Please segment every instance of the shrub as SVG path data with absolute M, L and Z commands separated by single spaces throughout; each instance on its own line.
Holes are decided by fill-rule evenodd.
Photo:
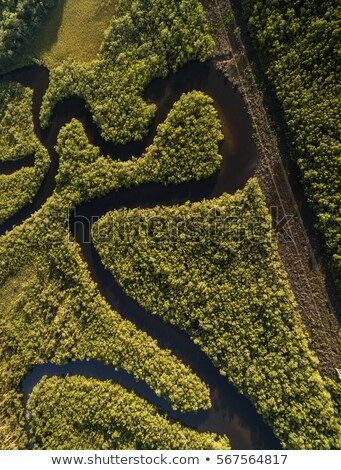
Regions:
M 35 162 L 33 167 L 23 168 L 11 174 L 0 174 L 0 224 L 19 210 L 25 205 L 33 200 L 49 167 L 50 159 L 47 151 L 35 135 L 31 107 L 32 109 L 32 90 L 13 83 L 0 83 L 0 113 L 1 117 L 0 126 L 0 161 L 16 160 L 23 157 L 33 154 L 35 155 Z
M 67 61 L 51 72 L 49 89 L 45 95 L 41 111 L 42 125 L 47 126 L 56 103 L 65 98 L 74 94 L 84 97 L 96 123 L 100 126 L 102 135 L 107 140 L 123 143 L 142 139 L 155 112 L 155 105 L 147 104 L 142 97 L 146 87 L 153 78 L 165 76 L 172 70 L 176 70 L 187 61 L 198 59 L 204 61 L 213 53 L 213 41 L 208 32 L 208 27 L 202 5 L 198 0 L 149 0 L 145 1 L 119 0 L 115 16 L 107 33 L 98 58 L 90 64 L 83 64 Z
M 108 381 L 99 381 L 76 376 L 63 378 L 45 378 L 35 387 L 28 401 L 29 420 L 35 446 L 41 449 L 141 449 L 155 450 L 162 449 L 229 449 L 229 444 L 227 438 L 208 433 L 200 433 L 172 422 L 160 413 L 143 399 L 121 387 Z
M 265 3 L 259 0 L 243 0 L 245 14 L 249 24 L 249 29 L 258 49 L 267 76 L 273 85 L 284 112 L 284 117 L 287 125 L 292 157 L 296 160 L 301 171 L 308 200 L 315 211 L 318 227 L 324 235 L 327 247 L 332 259 L 332 267 L 338 287 L 341 287 L 341 264 L 340 211 L 341 200 L 340 183 L 340 137 L 339 128 L 340 102 L 339 63 L 338 38 L 340 38 L 340 7 L 335 0 L 306 0 L 302 2 L 271 0 Z
M 234 383 L 240 391 L 249 397 L 280 439 L 285 447 L 312 449 L 340 447 L 341 431 L 331 399 L 317 370 L 317 359 L 310 350 L 306 333 L 300 319 L 297 306 L 275 244 L 272 239 L 271 220 L 259 187 L 255 180 L 251 180 L 245 189 L 232 196 L 226 194 L 217 199 L 179 206 L 114 211 L 101 218 L 94 226 L 93 232 L 95 245 L 106 268 L 110 270 L 126 292 L 149 311 L 184 329 L 220 369 L 221 373 Z

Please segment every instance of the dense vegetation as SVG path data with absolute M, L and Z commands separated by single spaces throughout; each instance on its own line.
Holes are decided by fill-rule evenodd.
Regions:
M 35 220 L 17 230 L 15 241 L 10 235 L 6 236 L 1 245 L 1 328 L 0 372 L 1 380 L 2 417 L 1 442 L 5 445 L 9 436 L 15 433 L 15 446 L 23 447 L 26 443 L 26 437 L 23 432 L 23 421 L 20 398 L 19 383 L 32 365 L 48 361 L 61 363 L 74 359 L 96 358 L 128 371 L 138 379 L 146 381 L 158 394 L 169 398 L 174 408 L 189 410 L 205 408 L 210 405 L 209 393 L 205 385 L 186 367 L 168 351 L 160 349 L 155 341 L 111 309 L 99 294 L 82 259 L 77 245 L 70 242 L 60 220 L 63 216 L 60 203 L 55 200 L 41 212 Z M 8 276 L 13 270 L 17 275 Z
M 271 235 L 271 222 L 258 186 L 253 180 L 242 193 L 192 205 L 148 210 L 118 211 L 103 218 L 95 227 L 96 244 L 103 260 L 127 291 L 149 310 L 186 330 L 228 378 L 252 400 L 287 448 L 337 448 L 341 446 L 340 409 L 340 386 L 329 380 L 323 383 L 299 317 L 298 310 Z M 221 162 L 217 147 L 222 135 L 211 99 L 197 91 L 182 96 L 158 130 L 153 143 L 140 158 L 119 162 L 100 154 L 100 150 L 90 144 L 80 123 L 74 120 L 61 130 L 57 144 L 60 161 L 56 190 L 43 207 L 24 223 L 0 239 L 0 448 L 24 448 L 27 444 L 19 383 L 33 365 L 45 362 L 61 363 L 77 359 L 97 359 L 114 365 L 145 381 L 156 393 L 169 399 L 174 409 L 195 410 L 211 406 L 208 387 L 170 351 L 161 349 L 155 340 L 115 312 L 100 295 L 76 243 L 69 237 L 68 216 L 69 207 L 111 191 L 147 182 L 176 183 L 212 176 Z M 51 81 L 41 112 L 42 124 L 47 125 L 56 102 L 73 94 L 83 96 L 106 139 L 122 143 L 143 138 L 156 108 L 143 100 L 144 89 L 153 78 L 167 75 L 191 59 L 206 60 L 214 49 L 201 3 L 197 0 L 120 0 L 97 59 L 87 65 L 70 60 L 51 72 Z M 36 447 L 53 448 L 217 448 L 228 447 L 227 439 L 198 433 L 170 422 L 145 401 L 117 385 L 78 377 L 44 379 L 35 387 L 28 404 Z M 297 23 L 294 10 L 293 23 L 274 15 L 268 28 L 264 27 L 265 41 L 267 71 L 283 101 L 298 162 L 311 182 L 310 199 L 325 210 L 320 218 L 332 250 L 334 224 L 328 217 L 335 209 L 321 167 L 334 185 L 332 165 L 324 156 L 329 153 L 334 159 L 334 134 L 325 132 L 324 126 L 334 129 L 334 117 L 326 107 L 327 95 L 316 98 L 319 86 L 309 82 L 309 53 L 303 47 L 315 38 L 315 30 Z M 0 85 L 0 160 L 12 160 L 34 152 L 36 165 L 0 178 L 0 223 L 34 196 L 48 165 L 48 155 L 34 135 L 31 113 L 32 92 L 16 85 Z M 9 1 L 0 5 L 0 68 L 14 60 L 22 45 L 29 39 L 53 2 Z M 289 43 L 298 49 L 290 53 L 287 38 L 306 28 L 308 40 Z M 321 77 L 318 67 L 313 67 L 315 83 L 333 81 L 335 76 Z M 39 9 L 35 18 L 20 13 L 29 3 Z M 317 55 L 333 48 L 327 41 L 314 45 Z M 329 36 L 327 25 L 316 21 L 316 35 Z M 310 104 L 326 117 L 324 124 L 317 125 Z M 290 28 L 273 41 L 279 26 Z M 272 7 L 284 8 L 288 3 L 271 1 Z M 325 200 L 316 200 L 317 187 Z M 292 84 L 283 77 L 286 67 Z M 255 13 L 263 12 L 254 1 Z
M 15 213 L 33 199 L 49 167 L 50 158 L 47 151 L 34 134 L 33 122 L 31 109 L 32 105 L 32 91 L 17 84 L 11 83 L 0 83 L 0 161 L 16 160 L 29 155 L 35 154 L 35 163 L 33 167 L 29 168 L 23 168 L 9 175 L 0 174 L 0 223 Z
M 149 311 L 184 329 L 240 391 L 250 397 L 260 412 L 271 425 L 285 447 L 296 448 L 339 448 L 341 443 L 341 430 L 331 398 L 317 369 L 317 359 L 310 351 L 306 334 L 300 320 L 297 306 L 271 234 L 271 219 L 256 181 L 250 181 L 244 191 L 233 196 L 225 195 L 215 200 L 167 208 L 123 210 L 106 214 L 94 227 L 95 245 L 104 263 L 127 292 Z
M 42 23 L 45 19 L 50 8 L 55 4 L 56 0 L 2 0 L 0 4 L 0 72 L 10 66 L 13 66 L 16 60 L 19 59 L 23 48 L 29 41 L 33 41 L 35 34 Z
M 146 87 L 153 78 L 167 75 L 171 71 L 175 71 L 186 62 L 194 59 L 205 60 L 210 56 L 213 50 L 213 41 L 208 32 L 208 27 L 202 5 L 198 0 L 136 0 L 119 0 L 111 25 L 107 32 L 98 59 L 88 64 L 82 64 L 72 61 L 65 61 L 62 65 L 51 72 L 49 88 L 44 98 L 41 114 L 42 125 L 47 126 L 53 109 L 56 103 L 64 98 L 75 94 L 83 97 L 90 109 L 96 122 L 100 127 L 104 138 L 122 143 L 141 139 L 146 132 L 155 111 L 155 105 L 147 104 L 143 99 L 143 93 Z
M 68 198 L 74 204 L 106 193 L 120 187 L 136 186 L 149 181 L 160 182 L 164 184 L 185 182 L 193 179 L 198 180 L 213 175 L 220 167 L 219 143 L 223 138 L 217 113 L 213 105 L 212 99 L 203 93 L 194 91 L 190 93 L 182 95 L 172 108 L 164 122 L 159 125 L 152 144 L 141 157 L 123 162 L 113 160 L 109 157 L 100 155 L 99 149 L 90 144 L 82 126 L 78 121 L 74 120 L 62 129 L 58 138 L 57 150 L 60 157 L 60 168 L 56 179 L 57 183 L 57 191 L 62 193 L 64 198 Z
M 274 87 L 278 98 L 283 108 L 292 149 L 292 155 L 297 161 L 302 173 L 308 198 L 316 212 L 318 226 L 324 234 L 327 247 L 332 256 L 336 279 L 340 284 L 341 262 L 340 214 L 341 206 L 340 169 L 341 165 L 340 154 L 341 149 L 339 128 L 340 116 L 339 46 L 340 38 L 340 6 L 336 0 L 270 0 L 266 2 L 259 0 L 243 0 L 245 15 L 248 20 L 250 32 L 255 40 L 267 75 Z
M 55 199 L 35 219 L 14 232 L 17 237 L 6 236 L 1 245 L 1 336 L 0 368 L 1 384 L 2 416 L 1 441 L 5 446 L 9 437 L 14 433 L 15 446 L 23 447 L 27 441 L 22 428 L 23 421 L 20 398 L 19 383 L 32 365 L 47 361 L 60 363 L 73 359 L 96 358 L 127 370 L 140 380 L 144 380 L 159 394 L 170 398 L 174 407 L 189 410 L 210 406 L 210 400 L 207 388 L 195 375 L 169 352 L 159 348 L 156 342 L 128 321 L 123 320 L 117 312 L 111 310 L 99 294 L 89 275 L 86 265 L 81 258 L 77 245 L 68 240 L 66 230 L 61 228 L 62 206 Z M 15 271 L 16 275 L 8 276 Z
M 339 417 L 341 416 L 341 384 L 340 382 L 336 382 L 332 379 L 326 377 L 325 382 L 326 386 L 333 400 Z
M 106 381 L 100 381 L 77 377 L 71 377 L 61 378 L 44 378 L 35 388 L 30 396 L 28 404 L 30 428 L 33 434 L 33 442 L 40 449 L 144 449 L 152 450 L 163 449 L 228 449 L 229 445 L 226 438 L 207 433 L 200 433 L 171 422 L 143 399 L 127 391 L 119 385 Z
M 179 182 L 211 175 L 218 168 L 221 158 L 218 153 L 218 144 L 221 138 L 218 119 L 210 98 L 197 91 L 182 96 L 174 106 L 164 123 L 160 125 L 153 143 L 142 157 L 125 162 L 116 162 L 100 155 L 99 150 L 89 144 L 81 124 L 75 120 L 62 129 L 58 141 L 57 150 L 60 154 L 60 165 L 56 190 L 44 206 L 29 219 L 1 238 L 0 249 L 0 310 L 0 375 L 2 410 L 0 432 L 0 440 L 4 448 L 22 448 L 28 443 L 23 428 L 24 421 L 21 407 L 19 383 L 32 365 L 48 361 L 62 363 L 68 360 L 94 358 L 104 361 L 126 370 L 152 387 L 158 394 L 169 398 L 174 408 L 193 410 L 210 407 L 209 391 L 203 382 L 168 351 L 160 349 L 156 342 L 110 308 L 100 295 L 81 256 L 79 246 L 70 239 L 68 223 L 69 206 L 108 191 L 138 184 L 142 181 Z

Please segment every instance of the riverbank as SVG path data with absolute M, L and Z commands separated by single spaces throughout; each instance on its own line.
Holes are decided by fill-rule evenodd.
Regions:
M 281 445 L 274 436 L 269 425 L 265 423 L 248 398 L 240 394 L 234 386 L 221 376 L 218 369 L 199 348 L 192 343 L 187 334 L 149 313 L 124 293 L 113 277 L 103 266 L 97 252 L 92 244 L 87 242 L 92 237 L 85 231 L 89 229 L 94 218 L 114 209 L 125 207 L 147 207 L 157 205 L 171 205 L 213 197 L 227 191 L 233 192 L 243 187 L 253 174 L 257 163 L 257 152 L 252 137 L 251 123 L 245 109 L 243 99 L 213 66 L 210 62 L 202 63 L 192 62 L 180 70 L 164 79 L 158 79 L 151 82 L 144 94 L 145 99 L 157 104 L 157 112 L 149 133 L 143 141 L 122 145 L 104 141 L 83 101 L 77 98 L 65 100 L 56 106 L 49 127 L 43 130 L 40 125 L 39 113 L 43 95 L 48 85 L 49 77 L 48 71 L 42 67 L 34 66 L 15 71 L 7 77 L 33 89 L 33 119 L 36 134 L 49 152 L 52 163 L 48 175 L 33 202 L 1 226 L 1 233 L 8 231 L 38 213 L 53 195 L 60 156 L 55 148 L 60 129 L 74 118 L 79 119 L 90 142 L 99 146 L 101 153 L 108 154 L 107 160 L 127 160 L 130 155 L 140 156 L 154 140 L 158 124 L 163 123 L 176 102 L 182 94 L 192 89 L 199 89 L 212 96 L 224 135 L 224 141 L 221 145 L 222 165 L 220 170 L 215 176 L 199 181 L 168 185 L 151 181 L 136 188 L 115 190 L 77 206 L 77 215 L 72 213 L 69 228 L 82 250 L 83 260 L 78 259 L 79 266 L 78 271 L 82 271 L 81 265 L 89 269 L 93 281 L 108 306 L 127 321 L 148 334 L 164 350 L 169 350 L 204 381 L 210 389 L 212 406 L 208 412 L 202 415 L 201 421 L 188 423 L 202 431 L 213 428 L 218 432 L 229 436 L 233 448 L 277 448 Z M 87 338 L 83 348 L 78 340 L 77 345 L 80 351 L 67 356 L 68 361 L 86 358 L 105 359 L 99 352 L 86 352 L 90 342 Z M 20 390 L 24 393 L 24 404 L 29 392 L 25 385 L 31 382 L 38 369 L 28 367 Z M 50 361 L 40 366 L 44 373 L 56 370 L 55 350 Z M 75 365 L 79 373 L 83 375 L 86 369 L 91 377 L 91 363 L 84 361 Z M 67 363 L 58 367 L 62 374 L 70 371 L 71 365 Z M 100 333 L 96 326 L 96 336 L 91 335 L 92 340 L 100 342 Z M 84 226 L 79 224 L 80 219 L 89 221 Z M 58 277 L 58 273 L 53 269 L 50 274 Z M 80 305 L 72 293 L 76 305 Z M 86 296 L 82 291 L 81 298 Z M 109 330 L 118 329 L 113 326 Z M 108 338 L 104 343 L 108 346 Z
M 267 204 L 272 214 L 274 227 L 277 237 L 280 254 L 288 274 L 289 280 L 300 308 L 300 312 L 309 334 L 312 347 L 320 362 L 320 373 L 336 379 L 336 369 L 341 366 L 341 348 L 340 327 L 337 315 L 339 303 L 328 275 L 318 235 L 313 227 L 313 220 L 305 202 L 295 169 L 292 164 L 288 164 L 287 149 L 283 136 L 283 130 L 279 133 L 272 116 L 264 104 L 269 100 L 269 94 L 259 83 L 259 71 L 255 67 L 255 56 L 250 44 L 244 45 L 246 30 L 238 13 L 228 0 L 213 0 L 205 2 L 210 23 L 216 40 L 215 65 L 243 94 L 253 123 L 255 140 L 258 146 L 259 162 L 256 173 L 266 197 Z M 287 175 L 289 167 L 291 174 Z

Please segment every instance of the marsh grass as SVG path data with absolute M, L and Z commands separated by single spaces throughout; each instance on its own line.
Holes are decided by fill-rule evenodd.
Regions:
M 50 16 L 45 25 L 41 30 L 33 46 L 33 55 L 50 68 L 54 68 L 67 59 L 73 59 L 80 62 L 89 62 L 95 58 L 103 40 L 104 31 L 108 28 L 115 9 L 116 0 L 77 0 L 59 0 L 54 8 L 51 12 Z

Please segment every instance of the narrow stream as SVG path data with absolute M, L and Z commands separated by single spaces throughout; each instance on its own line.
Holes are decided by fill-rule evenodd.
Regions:
M 35 155 L 33 154 L 34 155 L 29 155 L 17 160 L 12 160 L 0 162 L 0 174 L 10 174 L 24 167 L 30 167 L 34 165 Z
M 58 170 L 58 157 L 54 148 L 60 128 L 74 117 L 82 122 L 91 143 L 100 147 L 102 153 L 124 161 L 132 156 L 140 156 L 152 141 L 156 132 L 157 125 L 165 119 L 172 106 L 182 93 L 193 90 L 202 90 L 213 98 L 221 122 L 224 138 L 220 151 L 223 157 L 222 167 L 217 175 L 203 181 L 167 186 L 153 183 L 113 192 L 77 207 L 70 219 L 70 229 L 80 246 L 94 280 L 107 302 L 124 317 L 132 321 L 141 329 L 157 340 L 160 346 L 168 348 L 204 380 L 210 388 L 212 403 L 211 410 L 194 413 L 181 413 L 172 411 L 170 405 L 166 400 L 158 398 L 145 383 L 135 381 L 130 375 L 98 361 L 77 361 L 62 365 L 46 364 L 35 366 L 22 382 L 23 407 L 34 386 L 45 375 L 62 375 L 71 374 L 116 381 L 143 397 L 173 418 L 200 431 L 210 431 L 228 435 L 234 449 L 273 449 L 281 447 L 271 429 L 256 411 L 250 400 L 243 396 L 223 377 L 205 354 L 194 344 L 186 333 L 178 328 L 149 313 L 136 302 L 125 294 L 109 271 L 105 269 L 91 241 L 91 230 L 92 218 L 100 216 L 111 210 L 126 207 L 152 207 L 159 204 L 170 205 L 219 196 L 225 192 L 232 193 L 243 187 L 248 179 L 252 176 L 257 163 L 257 152 L 252 137 L 252 127 L 242 97 L 222 75 L 209 63 L 191 63 L 165 79 L 155 79 L 145 91 L 145 100 L 157 104 L 157 112 L 148 134 L 142 141 L 121 145 L 104 141 L 82 99 L 74 97 L 56 105 L 50 127 L 45 130 L 40 128 L 39 111 L 43 97 L 48 85 L 48 70 L 38 66 L 27 67 L 9 74 L 3 79 L 18 82 L 33 89 L 33 109 L 35 133 L 51 154 L 51 166 L 35 199 L 0 227 L 0 235 L 23 221 L 42 206 L 55 189 L 55 177 Z M 0 163 L 0 173 L 4 167 Z

